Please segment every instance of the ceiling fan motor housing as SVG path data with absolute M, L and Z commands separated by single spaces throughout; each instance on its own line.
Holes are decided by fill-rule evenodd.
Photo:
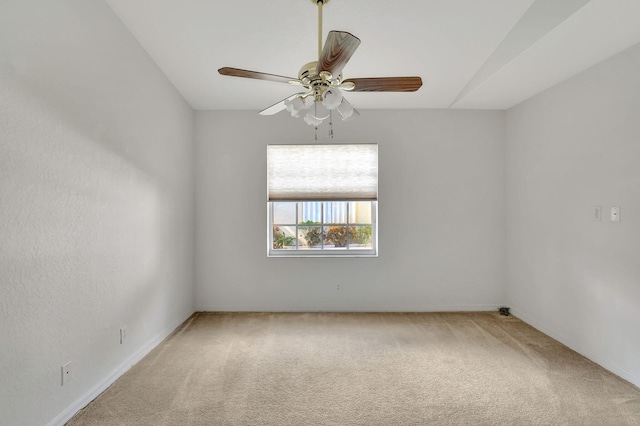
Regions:
M 318 62 L 317 61 L 313 61 L 304 65 L 300 70 L 298 76 L 299 80 L 303 82 L 303 84 L 308 85 L 313 81 L 321 78 L 316 74 L 316 70 Z
M 322 100 L 324 92 L 330 87 L 335 87 L 339 86 L 342 79 L 342 73 L 335 80 L 331 73 L 326 71 L 322 71 L 317 75 L 317 69 L 318 61 L 313 61 L 304 65 L 300 70 L 298 76 L 303 85 L 313 92 L 314 98 L 317 100 Z

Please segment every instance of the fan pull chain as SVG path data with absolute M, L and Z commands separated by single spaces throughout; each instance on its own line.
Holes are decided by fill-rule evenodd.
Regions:
M 334 135 L 333 131 L 332 114 L 332 110 L 329 110 L 329 124 L 330 128 L 329 133 L 329 138 L 332 139 L 333 139 Z
M 318 125 L 317 123 L 314 127 L 315 131 L 315 143 L 319 142 L 318 141 L 318 135 L 317 137 L 318 131 Z M 313 103 L 314 109 L 314 113 L 317 117 L 317 101 L 314 101 L 314 105 Z

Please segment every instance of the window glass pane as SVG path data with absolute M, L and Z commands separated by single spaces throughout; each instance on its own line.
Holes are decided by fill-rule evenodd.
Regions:
M 349 249 L 372 249 L 372 226 L 350 226 L 349 229 Z
M 348 202 L 324 202 L 324 223 L 329 224 L 346 224 L 347 220 Z
M 368 201 L 361 201 L 357 202 L 349 202 L 349 224 L 371 224 L 371 217 L 372 203 Z
M 349 256 L 377 256 L 377 243 L 374 238 L 376 233 L 376 202 L 368 201 L 280 201 L 269 203 L 270 224 L 271 232 L 271 244 L 268 255 L 289 257 L 304 256 L 326 256 L 330 257 Z
M 273 249 L 295 249 L 296 242 L 295 231 L 295 226 L 273 226 Z
M 347 226 L 325 226 L 325 242 L 324 249 L 345 249 L 347 242 Z
M 299 249 L 322 249 L 322 244 L 323 232 L 321 226 L 299 226 Z
M 300 202 L 298 208 L 299 212 L 298 223 L 301 224 L 320 224 L 322 220 L 322 202 Z
M 273 224 L 296 224 L 296 202 L 273 202 Z

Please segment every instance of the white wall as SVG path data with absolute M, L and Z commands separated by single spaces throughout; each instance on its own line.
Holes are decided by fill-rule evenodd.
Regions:
M 253 112 L 196 112 L 196 119 L 196 256 L 196 306 L 198 310 L 323 311 L 417 311 L 494 309 L 504 301 L 505 202 L 504 197 L 504 113 L 487 111 L 404 110 L 375 111 L 367 110 L 355 121 L 336 124 L 334 142 L 379 142 L 379 257 L 364 259 L 309 258 L 301 259 L 266 258 L 266 145 L 272 143 L 313 143 L 314 129 L 284 113 L 264 118 Z M 319 140 L 327 142 L 327 125 L 320 128 Z
M 510 110 L 507 115 L 507 228 L 508 300 L 516 315 L 640 387 L 640 137 L 640 44 Z M 610 206 L 622 206 L 621 222 L 615 223 L 609 220 Z M 603 221 L 594 221 L 592 215 L 593 206 L 603 206 Z
M 193 312 L 193 112 L 103 0 L 12 0 L 0 2 L 0 423 L 6 425 L 37 425 L 62 423 L 122 371 Z M 63 387 L 60 383 L 60 366 L 71 360 L 74 379 Z M 119 327 L 128 325 L 128 342 L 119 345 Z

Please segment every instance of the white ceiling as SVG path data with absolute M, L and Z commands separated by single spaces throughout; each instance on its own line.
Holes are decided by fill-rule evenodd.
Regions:
M 388 108 L 461 108 L 506 109 L 627 48 L 640 42 L 640 0 L 331 0 L 323 8 L 323 40 L 329 30 L 347 31 L 360 38 L 362 43 L 343 71 L 344 78 L 421 75 L 424 86 L 416 93 L 348 93 L 347 98 L 359 109 Z M 145 49 L 194 109 L 242 109 L 258 111 L 298 91 L 288 84 L 218 75 L 217 69 L 225 66 L 296 77 L 301 66 L 317 58 L 317 7 L 309 0 L 106 0 Z

